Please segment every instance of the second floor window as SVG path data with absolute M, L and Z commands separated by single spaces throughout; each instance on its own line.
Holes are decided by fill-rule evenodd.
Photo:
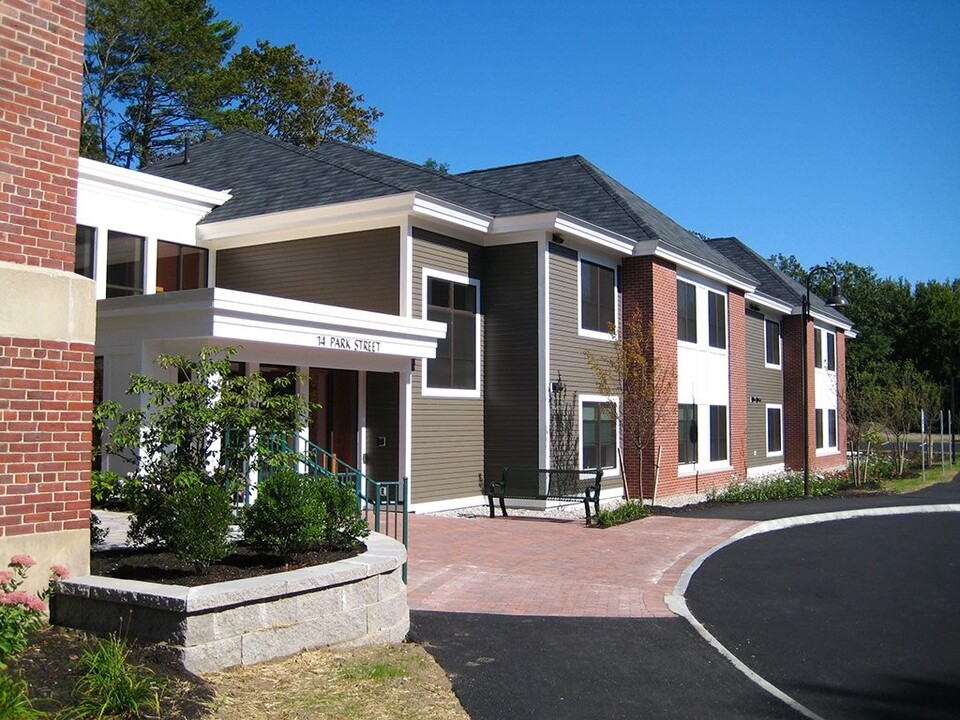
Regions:
M 765 364 L 773 366 L 781 366 L 780 324 L 772 320 L 765 320 Z
M 208 253 L 206 249 L 164 241 L 157 241 L 157 266 L 156 289 L 157 293 L 181 290 L 187 290 L 207 287 L 207 263 Z
M 678 280 L 677 285 L 677 314 L 678 336 L 679 340 L 693 343 L 697 343 L 697 322 L 696 287 L 690 283 Z
M 724 295 L 710 291 L 708 294 L 708 318 L 709 326 L 708 337 L 709 345 L 715 348 L 722 349 L 726 349 L 726 299 Z
M 581 261 L 581 329 L 604 333 L 608 333 L 615 322 L 615 310 L 616 298 L 615 275 L 613 268 L 603 266 L 587 261 Z
M 106 298 L 144 294 L 143 266 L 143 261 L 145 238 L 125 233 L 110 231 L 108 235 L 107 254 L 106 287 Z
M 76 232 L 75 255 L 75 266 L 74 271 L 78 274 L 91 279 L 94 277 L 94 252 L 96 231 L 93 227 L 77 225 Z
M 438 341 L 436 358 L 427 360 L 427 387 L 441 389 L 476 390 L 478 365 L 477 318 L 477 286 L 434 277 L 427 277 L 427 320 L 447 323 L 447 337 Z

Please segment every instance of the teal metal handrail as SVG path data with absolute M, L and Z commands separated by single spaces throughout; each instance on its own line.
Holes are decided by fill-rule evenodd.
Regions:
M 393 481 L 373 480 L 358 469 L 339 459 L 336 455 L 309 441 L 305 441 L 305 450 L 301 453 L 291 450 L 284 440 L 275 437 L 271 442 L 271 451 L 284 454 L 302 465 L 308 475 L 329 477 L 335 479 L 340 485 L 353 488 L 356 496 L 358 510 L 374 531 L 394 538 L 408 548 L 408 478 Z M 403 581 L 407 581 L 407 563 L 403 563 L 402 572 Z M 270 471 L 260 470 L 257 479 Z M 247 498 L 250 496 L 248 483 Z

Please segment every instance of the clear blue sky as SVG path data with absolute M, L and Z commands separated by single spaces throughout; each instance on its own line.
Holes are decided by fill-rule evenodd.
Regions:
M 712 236 L 736 235 L 763 255 L 794 254 L 806 267 L 836 258 L 874 267 L 880 277 L 905 277 L 912 282 L 960 277 L 960 1 L 917 0 L 701 2 L 585 1 L 439 2 L 288 0 L 212 0 L 222 16 L 242 25 L 238 46 L 266 38 L 275 44 L 294 43 L 384 112 L 374 149 L 419 163 L 430 157 L 449 164 L 452 172 L 576 154 L 583 155 L 688 228 Z

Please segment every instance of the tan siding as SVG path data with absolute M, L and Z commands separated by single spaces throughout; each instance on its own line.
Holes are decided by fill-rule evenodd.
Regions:
M 413 377 L 411 487 L 413 502 L 419 503 L 453 499 L 481 494 L 477 477 L 484 469 L 483 398 L 447 398 L 421 397 L 423 363 L 418 361 Z M 423 267 L 481 279 L 481 248 L 427 231 L 415 228 L 413 246 L 412 307 L 414 317 L 422 318 Z M 484 289 L 481 282 L 481 339 L 483 335 Z M 484 354 L 481 340 L 481 358 Z
M 217 255 L 217 286 L 298 300 L 393 314 L 399 313 L 399 228 L 385 228 L 364 232 L 302 239 L 220 251 Z
M 550 381 L 555 381 L 559 371 L 567 388 L 567 398 L 582 394 L 595 394 L 599 393 L 596 377 L 586 358 L 587 351 L 600 355 L 612 353 L 611 341 L 579 336 L 578 306 L 580 299 L 578 280 L 578 268 L 579 258 L 575 252 L 552 244 L 548 255 L 549 269 L 549 315 L 550 329 L 549 352 Z M 620 268 L 617 273 L 618 313 L 622 313 L 622 308 L 619 284 Z M 605 481 L 605 487 L 615 485 L 620 481 Z
M 779 461 L 780 457 L 768 458 L 766 451 L 766 403 L 783 404 L 783 375 L 781 370 L 765 367 L 765 351 L 764 316 L 749 310 L 746 315 L 747 387 L 748 400 L 747 409 L 747 467 L 763 466 Z M 760 402 L 752 402 L 751 398 L 759 398 Z

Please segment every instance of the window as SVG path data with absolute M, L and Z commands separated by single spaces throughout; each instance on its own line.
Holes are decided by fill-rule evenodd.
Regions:
M 819 329 L 814 329 L 814 364 L 816 368 L 823 368 L 822 344 L 823 346 L 822 337 L 822 331 Z
M 826 340 L 826 367 L 828 371 L 836 371 L 836 357 L 835 334 L 831 332 L 825 332 Z
M 696 287 L 689 283 L 677 280 L 677 311 L 678 339 L 682 341 L 697 343 Z
M 780 328 L 780 323 L 769 319 L 765 321 L 765 361 L 767 365 L 777 366 L 781 366 L 781 351 Z
M 767 435 L 767 455 L 773 455 L 782 454 L 783 450 L 782 441 L 782 406 L 768 406 L 766 411 Z
M 680 464 L 697 462 L 698 452 L 697 406 L 692 404 L 679 404 L 678 409 L 678 460 Z
M 615 305 L 616 301 L 615 282 L 615 274 L 612 268 L 599 265 L 586 261 L 581 261 L 581 328 L 585 330 L 607 333 L 615 323 Z
M 143 294 L 143 268 L 144 238 L 128 234 L 110 231 L 108 235 L 106 285 L 106 298 Z
M 837 410 L 831 409 L 827 411 L 828 430 L 827 431 L 828 447 L 835 448 L 838 446 L 837 428 Z
M 437 277 L 428 276 L 426 280 L 427 288 L 427 320 L 447 323 L 447 336 L 438 342 L 436 358 L 427 360 L 427 388 L 474 390 L 478 389 L 478 361 L 477 286 Z
M 157 270 L 156 289 L 157 293 L 181 290 L 189 290 L 207 287 L 207 263 L 208 251 L 203 248 L 182 245 L 165 241 L 157 241 Z
M 720 461 L 728 459 L 727 444 L 727 406 L 710 406 L 710 461 Z
M 708 320 L 709 324 L 708 333 L 708 341 L 710 346 L 715 348 L 722 349 L 726 349 L 726 299 L 724 295 L 710 291 L 708 294 Z
M 75 251 L 75 273 L 92 279 L 94 275 L 94 254 L 95 238 L 96 232 L 94 228 L 77 224 L 76 232 Z
M 816 444 L 816 448 L 820 449 L 824 447 L 823 409 L 815 409 L 815 424 Z
M 582 402 L 582 426 L 581 430 L 582 446 L 582 467 L 586 469 L 599 468 L 615 468 L 617 464 L 617 428 L 615 408 L 608 402 Z

